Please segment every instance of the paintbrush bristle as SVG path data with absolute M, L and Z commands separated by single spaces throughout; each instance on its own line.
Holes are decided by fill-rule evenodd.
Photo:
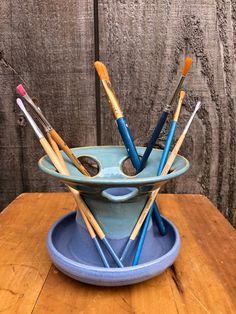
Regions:
M 192 63 L 192 59 L 189 57 L 188 56 L 185 60 L 185 62 L 184 66 L 182 70 L 182 76 L 184 76 L 184 78 L 187 74 L 190 68 Z
M 17 86 L 16 89 L 17 93 L 22 97 L 23 97 L 27 94 L 22 84 L 21 84 Z
M 104 81 L 110 82 L 109 76 L 105 65 L 101 62 L 100 61 L 96 61 L 94 64 L 96 70 L 101 80 L 106 80 Z
M 185 96 L 185 91 L 181 90 L 180 94 L 180 98 L 183 99 Z
M 196 106 L 195 109 L 197 112 L 199 110 L 201 106 L 201 102 L 199 101 L 198 101 Z

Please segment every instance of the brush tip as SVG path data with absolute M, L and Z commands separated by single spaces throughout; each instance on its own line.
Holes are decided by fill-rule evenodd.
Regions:
M 98 61 L 97 60 L 94 64 L 96 70 L 101 80 L 104 80 L 109 82 L 110 81 L 108 73 L 106 67 L 102 62 Z
M 24 97 L 26 94 L 26 92 L 22 84 L 21 84 L 17 86 L 16 89 L 17 93 L 22 97 Z
M 200 109 L 201 105 L 201 102 L 199 100 L 196 105 L 196 110 L 195 108 L 196 111 Z
M 181 90 L 180 93 L 180 97 L 182 100 L 185 96 L 185 91 Z
M 184 78 L 187 74 L 191 66 L 192 62 L 192 58 L 188 57 L 185 59 L 185 63 L 182 71 L 182 76 L 184 76 Z

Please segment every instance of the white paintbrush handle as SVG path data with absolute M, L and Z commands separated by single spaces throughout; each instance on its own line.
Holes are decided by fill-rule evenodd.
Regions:
M 198 101 L 194 111 L 191 116 L 189 120 L 184 129 L 183 133 L 186 134 L 189 128 L 196 113 L 200 108 L 201 107 L 201 103 L 202 102 Z
M 18 105 L 26 117 L 36 134 L 39 139 L 43 138 L 44 136 L 43 134 L 34 121 L 31 116 L 26 109 L 21 99 L 19 98 L 18 97 L 16 101 Z

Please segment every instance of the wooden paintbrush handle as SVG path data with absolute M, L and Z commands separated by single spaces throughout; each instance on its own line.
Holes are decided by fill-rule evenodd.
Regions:
M 185 136 L 185 134 L 182 134 L 179 138 L 174 148 L 170 154 L 164 168 L 163 167 L 163 171 L 161 173 L 162 176 L 164 176 L 168 174 L 169 170 L 170 170 L 173 163 L 184 140 Z
M 100 239 L 103 240 L 105 238 L 105 234 L 104 233 L 98 224 L 96 220 L 91 212 L 84 201 L 80 195 L 80 193 L 76 190 L 74 191 L 78 194 L 79 194 L 79 198 L 77 195 L 78 205 L 83 211 L 91 224 L 95 230 Z
M 87 176 L 90 176 L 89 172 L 84 168 L 84 167 L 78 160 L 71 150 L 63 140 L 57 132 L 54 129 L 49 131 L 50 134 L 53 139 L 65 153 L 71 160 L 78 170 L 82 173 Z
M 131 240 L 135 240 L 136 236 L 137 236 L 142 225 L 153 203 L 154 202 L 157 195 L 160 189 L 159 187 L 158 189 L 152 192 L 151 195 L 148 200 L 134 228 L 130 237 Z
M 66 185 L 67 187 L 71 192 L 77 204 L 81 214 L 89 233 L 92 239 L 96 237 L 95 233 L 88 220 L 85 214 L 78 204 L 80 204 L 79 201 L 80 196 L 75 189 L 71 188 L 70 186 Z M 51 145 L 61 164 L 64 170 L 64 173 L 62 174 L 70 175 L 70 174 L 65 163 L 63 158 L 61 154 L 55 141 L 54 141 L 49 133 L 47 133 L 48 138 Z
M 185 92 L 183 90 L 182 92 L 181 90 L 180 95 L 177 107 L 173 117 L 173 121 L 176 121 L 177 122 L 179 117 L 182 105 L 183 100 L 185 96 Z
M 66 185 L 69 189 L 74 197 L 75 200 L 79 210 L 85 223 L 89 233 L 92 239 L 96 237 L 95 233 L 91 225 L 90 224 L 88 219 L 81 205 L 81 197 L 78 191 L 74 189 L 67 185 Z
M 45 137 L 44 137 L 39 140 L 42 146 L 50 159 L 56 168 L 60 173 L 64 174 L 65 172 L 55 153 L 52 148 L 48 142 Z
M 76 201 L 79 208 L 80 210 L 81 208 L 84 214 L 85 214 L 92 225 L 96 231 L 101 240 L 105 237 L 105 236 L 103 232 L 96 221 L 86 204 L 81 197 L 79 191 L 76 190 L 70 187 L 69 188 L 73 195 Z M 58 158 L 52 148 L 48 142 L 45 137 L 44 137 L 40 139 L 40 142 L 42 146 L 56 168 L 61 174 L 68 175 L 70 174 L 67 168 L 64 168 L 59 161 Z
M 51 143 L 52 148 L 57 156 L 60 162 L 64 169 L 67 169 L 65 162 L 61 154 L 57 144 L 56 143 L 52 138 L 50 134 L 51 133 L 47 133 L 47 135 L 50 145 Z

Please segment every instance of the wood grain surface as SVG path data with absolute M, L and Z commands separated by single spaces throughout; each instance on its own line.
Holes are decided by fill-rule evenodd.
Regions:
M 0 171 L 0 207 L 2 208 L 20 192 L 29 191 L 48 191 L 62 189 L 60 184 L 48 178 L 37 170 L 37 161 L 42 154 L 29 127 L 20 113 L 15 108 L 15 86 L 22 82 L 41 105 L 47 117 L 70 146 L 105 144 L 121 144 L 121 140 L 106 101 L 105 95 L 101 91 L 101 108 L 99 107 L 98 79 L 96 85 L 93 66 L 95 50 L 100 53 L 100 59 L 107 65 L 113 86 L 119 98 L 137 145 L 146 145 L 157 120 L 172 91 L 178 80 L 185 57 L 190 55 L 193 59 L 193 64 L 184 86 L 187 94 L 185 98 L 176 137 L 180 134 L 197 100 L 202 100 L 203 107 L 191 128 L 181 152 L 191 162 L 192 168 L 187 175 L 167 185 L 164 191 L 180 193 L 200 193 L 209 197 L 230 222 L 236 226 L 236 122 L 235 96 L 236 92 L 236 65 L 235 61 L 236 49 L 236 3 L 232 0 L 170 1 L 166 0 L 104 1 L 64 1 L 51 2 L 27 0 L 23 2 L 2 0 L 0 4 L 1 21 L 0 48 L 0 82 L 1 86 L 0 105 L 0 154 L 1 158 Z M 169 128 L 166 128 L 157 146 L 162 148 Z M 94 28 L 99 35 L 99 39 L 94 40 Z M 94 9 L 98 9 L 94 15 Z
M 184 84 L 186 94 L 177 130 L 177 139 L 197 101 L 202 100 L 203 107 L 195 120 L 180 152 L 191 162 L 192 168 L 186 175 L 166 186 L 166 191 L 180 193 L 200 193 L 209 197 L 230 221 L 236 225 L 236 155 L 235 151 L 236 125 L 235 121 L 236 117 L 235 98 L 236 94 L 235 51 L 236 42 L 235 31 L 236 24 L 235 7 L 234 2 L 219 0 L 181 1 L 116 1 L 101 1 L 99 6 L 100 28 L 100 59 L 107 65 L 113 86 L 122 105 L 136 144 L 141 145 L 147 143 L 163 108 L 166 104 L 181 74 L 181 69 L 185 56 L 192 56 L 193 64 Z M 102 143 L 114 144 L 121 141 L 104 96 L 102 100 Z M 166 127 L 161 140 L 157 144 L 162 148 L 168 131 Z
M 80 283 L 64 275 L 51 264 L 46 249 L 46 236 L 51 225 L 58 219 L 75 208 L 74 201 L 70 193 L 27 193 L 21 195 L 0 214 L 0 313 L 7 313 L 101 313 L 171 313 L 198 313 L 231 314 L 235 313 L 236 303 L 236 234 L 233 228 L 206 197 L 198 195 L 175 195 L 165 194 L 159 195 L 157 199 L 161 212 L 176 225 L 180 233 L 182 246 L 180 253 L 174 265 L 157 277 L 139 284 L 123 287 L 97 287 Z
M 38 170 L 37 161 L 44 154 L 37 141 L 30 126 L 26 122 L 24 118 L 15 105 L 16 94 L 15 89 L 18 84 L 22 83 L 28 91 L 31 97 L 35 97 L 47 118 L 70 147 L 90 145 L 95 145 L 97 141 L 96 136 L 96 125 L 93 56 L 93 1 L 59 1 L 55 2 L 39 1 L 26 1 L 22 4 L 17 1 L 7 1 L 3 0 L 0 4 L 2 18 L 0 22 L 1 35 L 0 40 L 1 59 L 0 64 L 0 83 L 2 92 L 0 98 L 0 113 L 1 117 L 0 124 L 0 151 L 1 161 L 0 170 L 1 174 L 0 187 L 1 208 L 21 192 L 28 191 L 46 191 L 62 189 L 60 183 L 50 180 Z

